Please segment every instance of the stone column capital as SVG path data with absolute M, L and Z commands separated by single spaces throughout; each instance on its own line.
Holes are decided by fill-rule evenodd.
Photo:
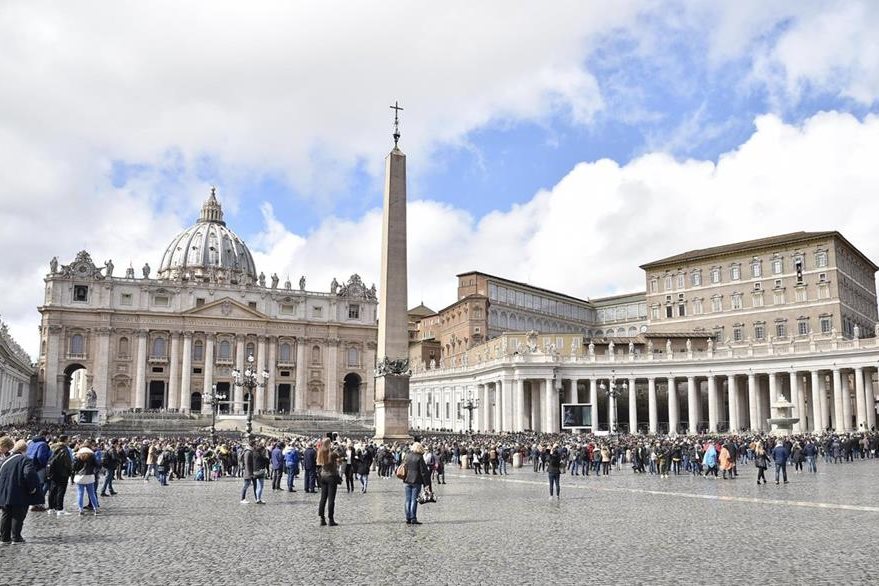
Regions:
M 194 332 L 187 330 L 186 330 L 182 332 L 184 339 L 191 339 L 193 336 Z

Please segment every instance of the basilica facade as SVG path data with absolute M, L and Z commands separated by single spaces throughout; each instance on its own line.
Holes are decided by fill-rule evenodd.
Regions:
M 97 265 L 85 250 L 66 265 L 53 258 L 45 282 L 45 297 L 41 312 L 41 341 L 37 372 L 37 410 L 43 419 L 55 420 L 92 402 L 102 418 L 116 411 L 136 409 L 177 411 L 187 413 L 210 412 L 208 398 L 215 394 L 227 398 L 219 409 L 241 414 L 250 406 L 257 413 L 319 412 L 365 414 L 374 410 L 371 388 L 376 346 L 376 291 L 355 274 L 343 283 L 334 279 L 323 292 L 308 290 L 304 275 L 295 286 L 288 279 L 282 285 L 278 276 L 259 274 L 247 245 L 224 223 L 222 207 L 212 189 L 195 224 L 171 240 L 154 274 L 148 263 L 136 274 L 132 267 L 122 276 L 115 275 L 112 260 Z M 246 388 L 234 385 L 233 368 L 243 372 L 248 367 L 267 375 L 252 397 Z

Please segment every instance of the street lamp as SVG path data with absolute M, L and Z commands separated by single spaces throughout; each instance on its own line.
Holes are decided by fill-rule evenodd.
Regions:
M 226 400 L 227 396 L 224 394 L 218 394 L 216 383 L 212 387 L 212 392 L 207 395 L 207 398 L 211 407 L 212 421 L 210 431 L 212 444 L 216 446 L 216 430 L 215 425 L 217 412 L 220 402 Z
M 268 371 L 257 373 L 252 352 L 247 358 L 247 364 L 243 373 L 236 368 L 232 370 L 234 384 L 238 387 L 248 389 L 250 398 L 247 402 L 247 416 L 245 434 L 245 439 L 249 439 L 252 432 L 252 407 L 256 390 L 265 386 L 265 382 L 269 377 Z
M 599 385 L 599 390 L 607 395 L 609 403 L 611 416 L 609 422 L 609 429 L 610 433 L 617 433 L 616 416 L 616 399 L 623 394 L 628 392 L 628 384 L 626 379 L 621 379 L 619 383 L 615 377 L 615 370 L 611 370 L 610 386 L 606 385 L 603 380 Z
M 469 415 L 469 431 L 472 435 L 473 428 L 472 427 L 472 418 L 473 410 L 478 409 L 479 405 L 479 399 L 472 399 L 472 392 L 468 390 L 467 395 L 467 400 L 459 400 L 459 406 L 463 409 L 467 410 Z

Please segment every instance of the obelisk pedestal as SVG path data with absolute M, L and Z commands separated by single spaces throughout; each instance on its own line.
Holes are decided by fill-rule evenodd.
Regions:
M 406 158 L 396 145 L 386 158 L 386 177 L 384 195 L 382 235 L 381 284 L 379 291 L 379 317 L 375 380 L 375 441 L 388 443 L 410 439 L 409 430 L 409 382 L 408 349 L 406 186 Z M 395 132 L 395 143 L 399 135 Z

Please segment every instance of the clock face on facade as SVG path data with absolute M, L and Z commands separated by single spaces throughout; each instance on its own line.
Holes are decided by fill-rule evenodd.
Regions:
M 83 274 L 87 272 L 88 268 L 84 265 L 80 265 L 78 268 L 78 272 Z

